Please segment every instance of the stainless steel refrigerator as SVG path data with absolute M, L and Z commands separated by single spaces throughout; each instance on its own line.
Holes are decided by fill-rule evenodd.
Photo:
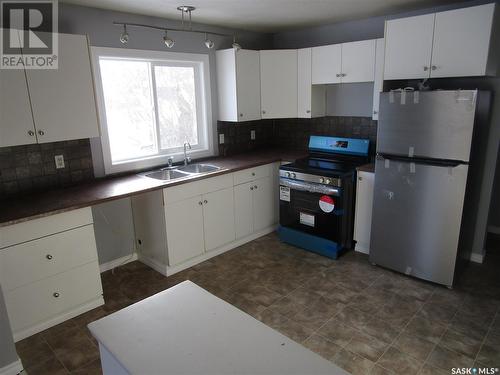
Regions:
M 489 92 L 470 90 L 461 91 L 389 92 L 381 94 L 377 141 L 374 196 L 370 250 L 370 262 L 413 276 L 452 287 L 457 266 L 470 256 L 482 173 L 483 144 L 487 136 L 488 121 L 491 96 Z

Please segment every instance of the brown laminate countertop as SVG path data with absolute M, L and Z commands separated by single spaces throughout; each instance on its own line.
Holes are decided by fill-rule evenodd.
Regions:
M 0 227 L 10 225 L 29 220 L 89 206 L 146 192 L 173 186 L 257 166 L 280 161 L 293 161 L 307 155 L 305 151 L 298 151 L 283 149 L 265 149 L 232 156 L 205 159 L 201 162 L 219 166 L 221 170 L 207 174 L 169 181 L 162 181 L 139 176 L 134 174 L 98 179 L 93 182 L 66 188 L 62 188 L 39 192 L 16 198 L 0 200 Z
M 358 172 L 359 171 L 373 173 L 375 172 L 375 164 L 373 163 L 368 163 L 370 164 L 365 164 L 360 166 L 356 168 Z

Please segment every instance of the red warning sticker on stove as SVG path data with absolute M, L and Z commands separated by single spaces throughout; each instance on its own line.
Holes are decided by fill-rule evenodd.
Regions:
M 332 212 L 335 208 L 335 202 L 333 198 L 327 195 L 324 195 L 320 197 L 319 202 L 319 206 L 322 211 L 326 213 L 328 213 Z

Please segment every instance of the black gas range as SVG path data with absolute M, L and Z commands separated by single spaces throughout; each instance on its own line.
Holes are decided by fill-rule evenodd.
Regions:
M 369 140 L 319 136 L 311 136 L 309 143 L 309 156 L 290 164 L 280 166 L 280 221 L 279 234 L 281 241 L 336 259 L 342 249 L 353 248 L 353 234 L 356 167 L 368 162 Z

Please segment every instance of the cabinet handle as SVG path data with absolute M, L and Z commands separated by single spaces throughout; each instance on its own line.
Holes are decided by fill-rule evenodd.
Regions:
M 243 117 L 243 113 L 240 113 L 240 117 Z
M 345 77 L 346 75 L 346 73 L 342 73 L 341 76 L 341 77 Z
M 31 130 L 30 129 L 27 133 L 28 135 L 32 137 L 35 136 L 35 132 Z
M 437 66 L 433 65 L 432 64 L 431 68 L 433 71 L 437 70 Z
M 262 110 L 262 114 L 266 114 L 266 111 L 264 110 Z
M 255 184 L 254 189 L 257 189 L 259 187 L 256 185 Z
M 53 297 L 58 298 L 59 298 L 60 294 L 58 292 L 54 292 L 53 295 Z
M 251 175 L 254 176 L 255 176 L 255 172 L 252 172 Z
M 374 109 L 373 114 L 377 114 L 378 112 L 379 111 L 375 110 Z
M 361 181 L 362 181 L 362 177 L 358 177 L 358 180 Z
M 204 200 L 203 203 L 206 204 L 209 202 L 206 200 Z
M 46 257 L 47 260 L 52 260 L 53 258 L 53 256 L 51 254 L 47 254 Z
M 199 201 L 198 204 L 201 205 L 204 203 L 201 201 Z
M 428 71 L 429 69 L 429 67 L 427 66 L 425 66 L 423 67 L 424 71 Z
M 311 110 L 306 110 L 306 113 L 309 113 L 307 114 L 311 113 Z
M 250 190 L 253 190 L 255 188 L 251 187 L 250 186 Z
M 45 134 L 43 130 L 39 130 L 38 133 L 41 137 L 42 136 Z
M 336 74 L 336 77 L 341 77 L 341 74 Z

